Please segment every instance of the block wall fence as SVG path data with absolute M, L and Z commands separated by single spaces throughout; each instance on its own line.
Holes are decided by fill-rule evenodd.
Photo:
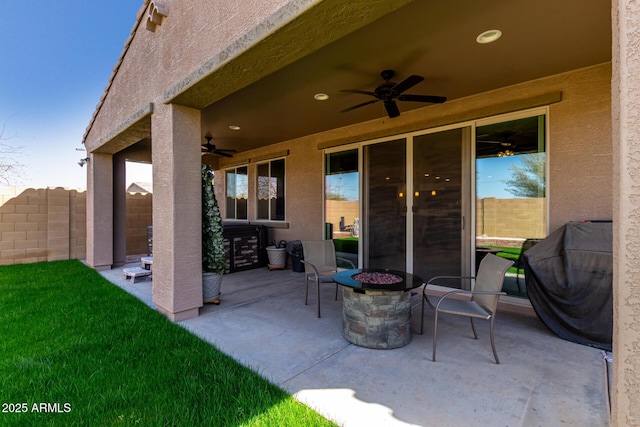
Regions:
M 507 199 L 486 198 L 476 200 L 476 235 L 482 237 L 476 240 L 489 245 L 510 246 L 519 247 L 524 239 L 531 238 L 544 238 L 547 234 L 546 226 L 547 222 L 546 198 L 519 198 Z
M 86 192 L 61 188 L 49 188 L 43 189 L 3 187 L 0 190 L 0 265 L 72 259 L 84 259 L 86 255 Z M 152 194 L 127 193 L 126 211 L 127 255 L 147 254 L 146 231 L 152 220 Z
M 72 259 L 84 259 L 86 255 L 86 192 L 61 188 L 43 189 L 0 187 L 0 265 Z M 478 199 L 476 223 L 478 233 L 489 237 L 507 236 L 518 240 L 533 237 L 545 237 L 546 212 L 544 199 Z M 127 255 L 147 254 L 147 227 L 152 224 L 152 195 L 143 193 L 126 193 L 126 237 Z M 346 224 L 350 224 L 357 215 L 357 202 L 333 202 L 328 212 L 342 213 Z M 340 214 L 336 214 L 326 222 L 333 222 L 337 231 Z

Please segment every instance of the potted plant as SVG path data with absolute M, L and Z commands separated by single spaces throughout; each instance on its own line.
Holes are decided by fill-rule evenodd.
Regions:
M 203 302 L 218 304 L 220 300 L 222 278 L 224 274 L 229 272 L 227 260 L 224 247 L 223 230 L 222 220 L 219 208 L 215 195 L 213 181 L 213 170 L 209 165 L 203 164 L 201 168 L 202 184 L 202 259 L 203 281 Z
M 304 267 L 301 261 L 304 258 L 302 242 L 299 240 L 295 240 L 287 243 L 286 248 L 287 248 L 287 252 L 290 256 L 292 261 L 292 270 L 295 272 L 304 272 Z

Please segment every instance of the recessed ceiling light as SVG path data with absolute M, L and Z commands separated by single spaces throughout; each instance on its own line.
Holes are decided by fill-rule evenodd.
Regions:
M 493 30 L 489 30 L 485 31 L 479 35 L 478 35 L 476 39 L 477 43 L 482 44 L 486 44 L 491 43 L 497 40 L 501 37 L 502 33 L 501 31 L 496 29 L 491 29 Z
M 239 131 L 241 128 L 239 126 L 235 125 L 231 125 L 230 124 L 229 129 L 235 131 Z
M 323 93 L 318 93 L 314 95 L 314 99 L 318 100 L 319 101 L 324 101 L 329 99 L 329 97 L 327 94 Z

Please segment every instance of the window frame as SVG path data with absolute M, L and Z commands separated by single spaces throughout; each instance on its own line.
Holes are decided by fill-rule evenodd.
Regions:
M 286 157 L 279 157 L 256 163 L 255 174 L 256 172 L 255 183 L 256 189 L 254 199 L 256 208 L 255 211 L 256 221 L 262 221 L 285 222 L 287 217 L 286 216 L 287 211 L 286 206 L 286 180 L 287 176 L 286 169 Z M 267 165 L 268 169 L 268 174 L 267 178 L 270 180 L 273 179 L 273 163 L 282 161 L 282 200 L 281 204 L 282 214 L 282 218 L 278 218 L 278 202 L 276 202 L 276 206 L 274 207 L 269 199 L 268 202 L 268 218 L 261 217 L 260 200 L 260 178 L 264 176 L 259 173 L 260 167 Z M 279 187 L 276 187 L 276 201 L 279 197 Z M 280 178 L 275 177 L 276 180 Z
M 224 219 L 229 220 L 248 221 L 249 203 L 249 168 L 247 164 L 224 169 L 225 175 L 225 212 Z M 229 189 L 230 181 L 229 176 L 230 174 L 241 175 L 245 175 L 247 184 L 246 187 L 246 195 L 245 218 L 238 218 L 238 197 L 229 197 Z M 233 203 L 233 216 L 230 216 L 230 203 Z M 241 169 L 246 169 L 246 174 L 240 174 L 236 172 Z M 236 180 L 235 190 L 237 195 L 238 191 L 237 182 Z

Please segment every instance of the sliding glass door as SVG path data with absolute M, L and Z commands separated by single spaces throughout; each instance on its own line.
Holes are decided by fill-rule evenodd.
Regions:
M 364 256 L 363 260 L 365 268 L 385 268 L 406 271 L 406 219 L 407 215 L 406 200 L 406 138 L 365 146 L 363 151 L 364 157 L 364 219 L 365 235 Z
M 469 128 L 464 128 L 409 137 L 365 146 L 363 151 L 364 169 L 364 199 L 363 212 L 365 217 L 364 252 L 364 266 L 370 268 L 387 268 L 413 272 L 425 280 L 436 275 L 459 275 L 463 273 L 463 266 L 470 262 L 469 255 L 470 231 L 464 229 L 464 217 L 471 214 L 465 209 L 469 204 L 469 174 L 470 162 L 463 152 L 469 149 L 468 139 L 470 134 Z
M 344 152 L 331 154 L 331 168 L 326 172 L 333 180 L 326 184 L 334 200 L 327 197 L 327 221 L 334 224 L 333 238 L 347 234 L 360 240 L 361 265 L 366 268 L 386 268 L 411 272 L 426 280 L 437 275 L 473 276 L 483 256 L 489 253 L 516 260 L 528 242 L 538 241 L 545 237 L 547 229 L 546 162 L 546 115 L 543 109 L 483 120 L 434 132 L 408 133 L 394 139 L 372 142 Z M 362 172 L 359 176 L 361 185 L 360 222 L 355 212 L 346 212 L 342 188 L 349 172 L 357 170 L 356 162 L 362 166 Z M 505 281 L 505 290 L 509 295 L 526 297 L 522 267 L 508 271 Z M 446 283 L 452 287 L 469 287 L 468 282 Z M 351 166 L 338 162 L 340 157 L 348 155 Z M 337 216 L 329 208 L 339 205 L 343 208 Z
M 417 136 L 413 138 L 413 174 L 412 209 L 413 272 L 426 280 L 437 275 L 462 275 L 463 264 L 468 253 L 466 242 L 464 221 L 468 204 L 468 185 L 465 178 L 469 177 L 465 170 L 463 149 L 466 145 L 463 138 L 468 137 L 469 133 L 468 128 L 450 130 Z M 456 287 L 460 286 L 460 282 L 447 284 Z

